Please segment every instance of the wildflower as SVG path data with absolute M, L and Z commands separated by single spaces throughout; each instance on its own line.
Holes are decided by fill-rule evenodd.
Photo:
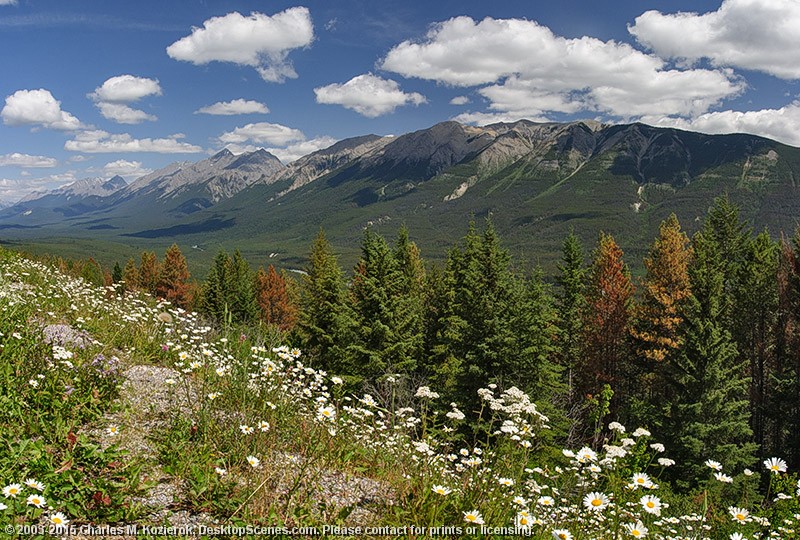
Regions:
M 331 378 L 331 382 L 335 385 L 342 385 L 343 383 L 343 379 L 339 377 L 335 376 Z
M 618 422 L 611 422 L 608 427 L 610 430 L 619 432 L 620 433 L 625 433 L 626 429 L 624 425 L 623 425 Z
M 2 489 L 2 494 L 7 498 L 14 498 L 21 493 L 21 484 L 11 484 L 7 486 Z
M 473 511 L 463 512 L 464 517 L 464 521 L 469 523 L 481 525 L 484 524 L 483 518 L 479 511 L 475 510 L 471 510 Z
M 518 495 L 513 498 L 512 502 L 517 505 L 521 506 L 525 506 L 527 504 L 527 500 L 524 498 Z
M 224 468 L 219 467 L 215 467 L 215 473 L 219 475 L 219 476 L 223 476 L 227 474 L 227 470 Z
M 648 488 L 652 486 L 652 482 L 649 477 L 646 473 L 635 473 L 632 478 L 631 482 L 634 488 L 634 489 L 640 487 Z
M 40 492 L 44 490 L 44 484 L 34 479 L 30 478 L 24 481 L 24 484 L 28 487 L 35 490 L 40 491 Z
M 254 428 L 250 426 L 246 425 L 240 425 L 239 428 L 241 432 L 245 435 L 248 435 L 253 433 L 254 432 Z
M 745 538 L 742 534 L 738 532 L 734 532 L 729 536 L 729 540 L 745 540 Z
M 31 494 L 26 500 L 27 505 L 35 506 L 42 509 L 45 505 L 45 500 L 42 496 L 35 494 Z
M 168 378 L 164 380 L 165 384 L 170 385 L 174 385 L 176 384 L 176 380 L 172 378 Z
M 439 394 L 430 390 L 429 386 L 420 386 L 416 392 L 415 397 L 434 399 L 438 398 Z
M 318 419 L 324 419 L 331 420 L 335 419 L 335 411 L 331 406 L 321 407 L 318 411 Z
M 640 503 L 645 511 L 651 514 L 658 516 L 660 515 L 662 504 L 659 498 L 655 496 L 651 495 L 645 495 L 640 499 Z
M 246 458 L 248 462 L 252 468 L 257 468 L 259 467 L 261 462 L 260 461 L 257 457 L 253 456 L 247 456 L 247 458 Z
M 3 503 L 0 503 L 0 511 L 5 510 L 9 507 Z
M 715 479 L 723 483 L 732 483 L 733 481 L 732 477 L 720 472 L 714 474 Z
M 741 508 L 732 506 L 728 508 L 729 512 L 733 518 L 733 520 L 740 523 L 744 523 L 748 521 L 749 513 L 746 509 Z
M 637 438 L 643 436 L 651 436 L 651 433 L 646 429 L 641 427 L 636 429 L 633 433 L 633 437 Z
M 659 453 L 663 453 L 665 451 L 665 447 L 663 444 L 659 443 L 651 443 L 650 448 Z
M 787 463 L 782 459 L 775 457 L 767 459 L 763 462 L 765 467 L 770 471 L 776 474 L 786 472 L 787 468 Z
M 514 481 L 512 479 L 508 478 L 500 477 L 502 478 L 498 478 L 498 483 L 503 486 L 509 487 L 514 485 Z
M 631 523 L 624 526 L 629 535 L 636 538 L 643 538 L 647 536 L 648 530 L 640 520 L 635 523 Z
M 590 461 L 596 461 L 597 455 L 593 450 L 587 447 L 585 447 L 578 451 L 577 456 L 577 460 L 582 463 Z
M 669 458 L 659 458 L 657 461 L 660 465 L 664 467 L 668 467 L 674 465 L 675 461 Z
M 267 422 L 263 420 L 259 422 L 258 427 L 260 431 L 265 432 L 269 431 L 271 425 Z
M 721 471 L 722 469 L 722 464 L 715 460 L 707 459 L 704 464 L 713 470 L 717 471 Z
M 519 528 L 529 528 L 533 522 L 529 513 L 523 510 L 518 513 L 515 520 L 515 525 Z
M 118 435 L 119 433 L 119 428 L 117 425 L 113 424 L 109 425 L 106 429 L 107 434 L 112 437 Z
M 38 388 L 39 384 L 38 380 L 32 379 L 28 381 L 29 385 L 34 388 Z
M 63 527 L 69 523 L 69 521 L 65 515 L 61 512 L 52 513 L 48 518 L 51 524 L 58 528 Z
M 447 495 L 453 491 L 451 489 L 444 486 L 438 485 L 433 485 L 432 487 L 432 491 L 437 494 L 443 496 Z
M 583 505 L 588 509 L 594 511 L 601 511 L 609 505 L 609 500 L 607 496 L 603 493 L 599 492 L 591 492 L 584 497 L 583 501 Z
M 207 398 L 212 401 L 219 397 L 221 394 L 218 392 L 212 392 L 207 395 Z
M 552 534 L 553 538 L 557 540 L 573 540 L 573 535 L 566 529 L 553 529 Z
M 536 503 L 542 506 L 554 506 L 555 502 L 553 498 L 549 496 L 540 496 Z

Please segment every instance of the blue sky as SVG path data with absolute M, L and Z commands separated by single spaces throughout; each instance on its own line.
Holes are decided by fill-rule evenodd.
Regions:
M 745 131 L 800 146 L 800 3 L 796 0 L 677 0 L 449 1 L 399 3 L 377 0 L 287 2 L 231 0 L 116 1 L 74 0 L 0 0 L 0 202 L 11 202 L 34 190 L 51 189 L 85 177 L 123 175 L 129 180 L 174 161 L 201 159 L 225 146 L 236 152 L 266 147 L 285 162 L 348 137 L 365 134 L 400 134 L 450 119 L 479 124 L 523 118 L 545 121 L 592 119 L 613 123 L 637 121 L 714 133 Z

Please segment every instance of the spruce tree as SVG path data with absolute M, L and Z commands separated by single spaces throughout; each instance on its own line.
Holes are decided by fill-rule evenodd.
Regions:
M 220 322 L 225 322 L 225 318 L 230 312 L 232 301 L 230 291 L 230 282 L 229 273 L 231 265 L 231 260 L 229 255 L 221 250 L 216 255 L 202 288 L 200 306 L 200 310 L 211 317 Z
M 660 431 L 677 461 L 675 472 L 678 485 L 689 487 L 686 479 L 699 479 L 710 476 L 708 470 L 702 463 L 706 458 L 721 461 L 726 468 L 736 470 L 753 465 L 756 446 L 752 441 L 747 396 L 749 381 L 743 364 L 739 362 L 736 347 L 724 323 L 725 298 L 722 252 L 715 239 L 698 232 L 693 241 L 694 257 L 690 270 L 690 278 L 693 295 L 688 297 L 683 313 L 686 329 L 682 351 L 667 368 L 666 378 L 671 388 L 671 400 L 664 403 L 664 413 Z
M 575 376 L 583 348 L 583 316 L 585 305 L 585 296 L 587 269 L 585 265 L 583 247 L 572 229 L 562 244 L 562 258 L 558 267 L 559 273 L 556 279 L 559 288 L 556 297 L 558 336 L 558 361 L 564 369 L 564 376 L 566 380 L 568 399 L 566 407 L 571 412 L 579 401 Z
M 230 297 L 230 308 L 234 322 L 252 322 L 257 320 L 259 315 L 259 309 L 256 297 L 255 280 L 255 275 L 247 261 L 237 248 L 231 259 L 228 274 Z
M 341 269 L 323 230 L 320 231 L 313 244 L 309 258 L 309 263 L 302 281 L 300 297 L 301 307 L 299 325 L 303 338 L 305 351 L 313 365 L 336 375 L 347 376 L 352 366 L 348 365 L 345 350 L 351 342 L 352 318 L 345 300 L 345 285 Z
M 113 267 L 112 274 L 111 273 L 113 283 L 117 283 L 123 280 L 123 271 L 118 261 L 116 261 Z

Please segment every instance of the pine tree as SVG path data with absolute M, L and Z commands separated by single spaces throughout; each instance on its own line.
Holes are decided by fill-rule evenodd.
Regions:
M 667 380 L 671 387 L 672 400 L 665 403 L 662 434 L 678 463 L 675 470 L 679 484 L 688 487 L 685 478 L 697 479 L 707 475 L 700 458 L 717 459 L 727 467 L 736 470 L 753 464 L 756 445 L 752 443 L 747 396 L 749 381 L 742 363 L 738 361 L 736 347 L 724 324 L 724 277 L 722 273 L 721 250 L 715 239 L 698 232 L 694 239 L 694 259 L 689 271 L 693 296 L 688 297 L 683 314 L 686 325 L 683 350 L 668 367 Z
M 585 307 L 583 315 L 583 350 L 578 378 L 583 394 L 596 394 L 608 383 L 616 393 L 612 406 L 612 413 L 616 413 L 619 403 L 628 395 L 621 376 L 626 370 L 625 362 L 630 358 L 629 322 L 631 318 L 633 287 L 628 269 L 622 259 L 623 253 L 611 235 L 601 233 L 589 273 Z
M 414 360 L 414 365 L 418 367 L 423 357 L 425 327 L 425 300 L 427 296 L 425 267 L 419 249 L 414 242 L 410 241 L 407 227 L 401 226 L 393 251 L 393 256 L 399 275 L 396 291 L 395 322 L 400 338 L 397 352 L 399 356 Z
M 100 265 L 91 257 L 83 263 L 80 275 L 86 282 L 98 286 L 105 286 L 105 281 L 103 271 Z
M 190 275 L 185 257 L 177 245 L 178 244 L 174 244 L 166 250 L 163 264 L 161 265 L 160 272 L 156 287 L 157 296 L 165 299 L 175 305 L 184 309 L 188 308 L 191 302 L 189 281 Z
M 307 268 L 301 285 L 301 312 L 299 324 L 304 340 L 304 349 L 314 366 L 324 369 L 331 373 L 346 377 L 350 371 L 344 349 L 351 343 L 352 318 L 345 300 L 345 287 L 342 271 L 325 236 L 324 231 L 320 230 L 312 247 Z
M 634 394 L 629 398 L 629 411 L 634 422 L 653 425 L 654 413 L 664 401 L 671 398 L 665 392 L 664 370 L 666 365 L 671 364 L 680 352 L 683 344 L 684 320 L 682 314 L 684 304 L 691 295 L 691 290 L 688 270 L 692 252 L 688 237 L 682 232 L 676 216 L 672 214 L 668 219 L 661 223 L 658 238 L 654 241 L 644 262 L 646 273 L 642 283 L 642 299 L 636 314 L 632 332 L 637 350 L 638 359 L 633 366 L 630 374 L 636 381 Z
M 289 331 L 296 325 L 298 314 L 298 306 L 292 301 L 286 281 L 283 276 L 277 273 L 273 265 L 269 265 L 267 272 L 261 266 L 256 274 L 256 293 L 261 315 L 261 320 L 285 332 Z
M 156 254 L 153 252 L 142 251 L 141 255 L 141 259 L 139 267 L 139 278 L 138 285 L 140 289 L 154 296 L 157 294 L 156 289 L 160 272 L 160 266 Z

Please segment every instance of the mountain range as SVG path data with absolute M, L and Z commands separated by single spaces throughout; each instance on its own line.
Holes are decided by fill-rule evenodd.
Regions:
M 536 123 L 525 120 L 477 127 L 449 121 L 396 137 L 369 135 L 344 140 L 285 165 L 264 149 L 236 156 L 226 149 L 202 161 L 175 163 L 124 185 L 122 178 L 84 180 L 58 190 L 33 196 L 0 211 L 0 234 L 6 239 L 29 242 L 66 237 L 110 245 L 161 250 L 173 242 L 194 249 L 196 267 L 204 267 L 217 250 L 238 248 L 255 264 L 274 262 L 287 267 L 302 267 L 314 235 L 322 227 L 347 264 L 354 262 L 364 227 L 371 227 L 390 237 L 405 223 L 427 258 L 440 259 L 466 231 L 469 220 L 490 216 L 512 254 L 553 269 L 563 239 L 571 228 L 591 247 L 600 229 L 615 235 L 635 265 L 655 235 L 660 221 L 674 211 L 689 232 L 696 230 L 714 197 L 727 193 L 753 227 L 768 228 L 774 235 L 795 229 L 800 215 L 800 149 L 747 134 L 709 135 L 641 124 L 607 125 L 596 122 Z

